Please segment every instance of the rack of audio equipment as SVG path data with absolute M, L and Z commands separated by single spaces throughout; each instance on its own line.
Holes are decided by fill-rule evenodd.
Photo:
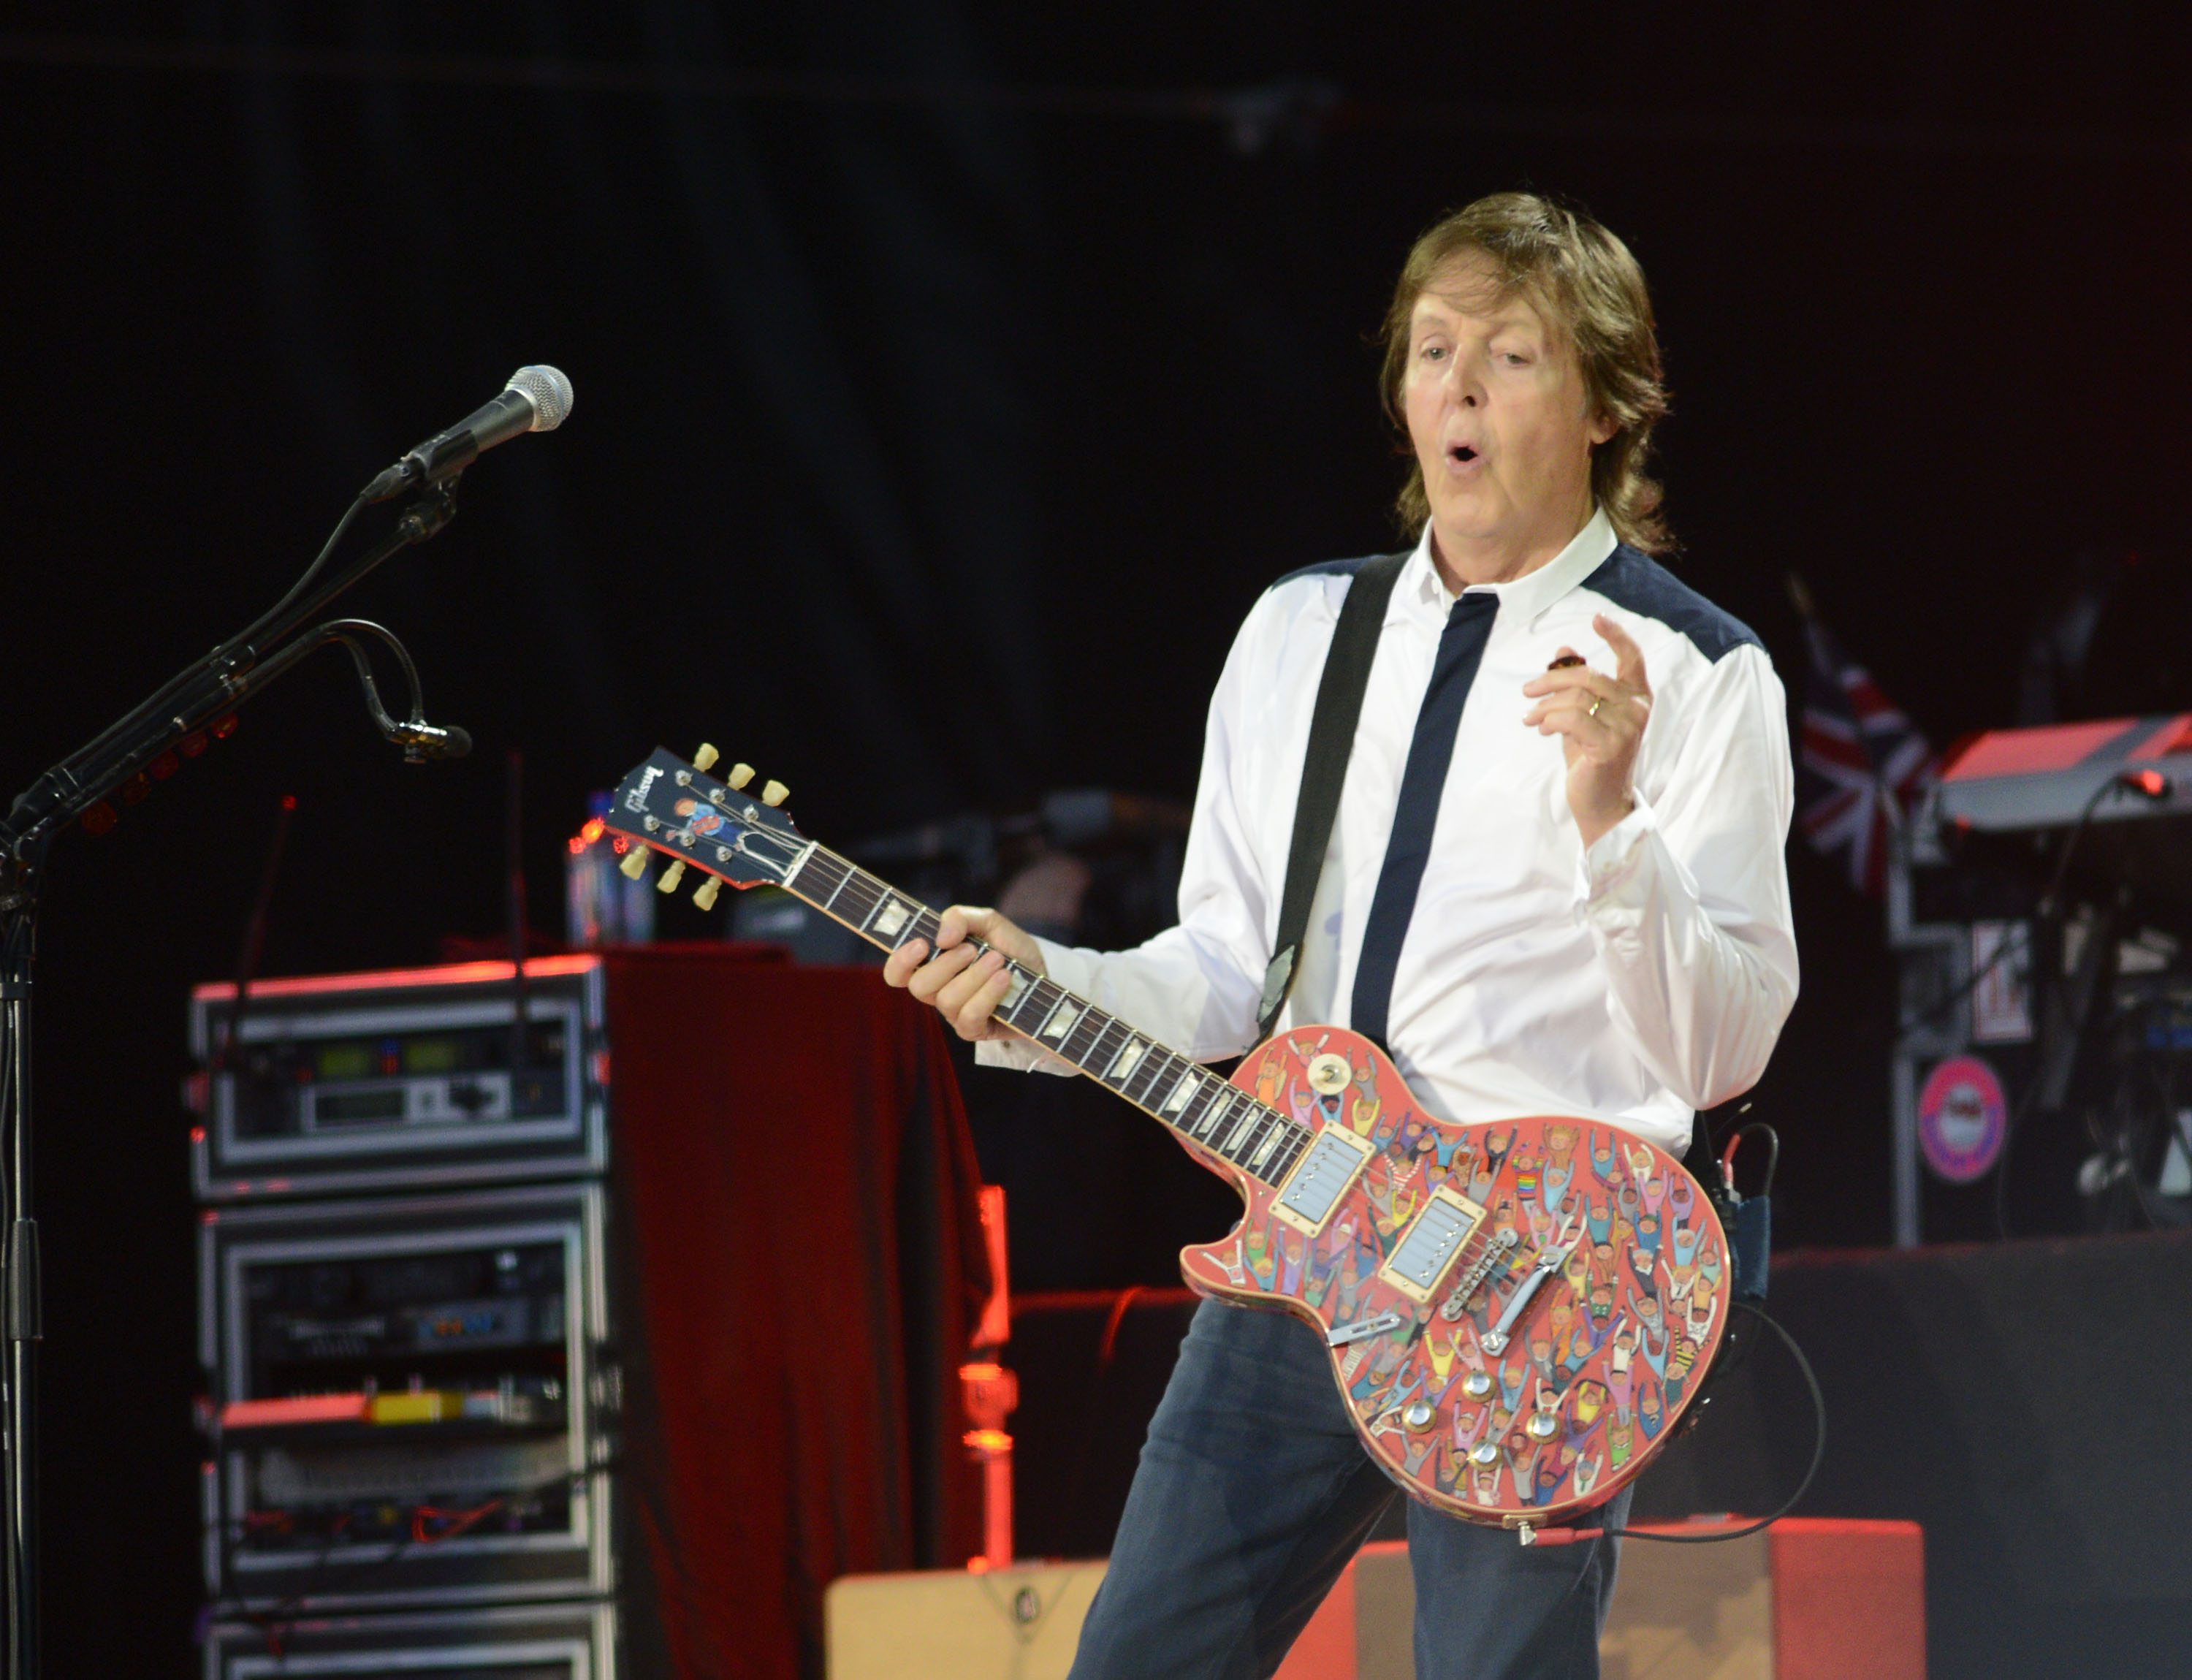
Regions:
M 203 1209 L 199 1249 L 200 1351 L 206 1374 L 203 1557 L 211 1631 L 203 1646 L 205 1680 L 241 1680 L 265 1661 L 271 1631 L 285 1651 L 283 1672 L 484 1672 L 519 1663 L 527 1679 L 613 1680 L 617 1669 L 613 1466 L 619 1406 L 604 1254 L 609 1060 L 600 957 L 585 955 L 490 963 L 257 982 L 239 1007 L 233 986 L 197 987 L 191 1008 L 193 1177 Z

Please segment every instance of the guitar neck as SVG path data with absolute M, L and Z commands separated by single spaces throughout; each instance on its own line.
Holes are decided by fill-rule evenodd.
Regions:
M 1034 970 L 1008 959 L 1010 984 L 992 1017 L 1116 1093 L 1200 1149 L 1269 1185 L 1281 1183 L 1313 1139 L 1311 1129 L 1262 1102 Z M 810 845 L 783 877 L 784 889 L 886 951 L 919 938 L 934 945 L 940 922 L 937 912 L 819 845 Z

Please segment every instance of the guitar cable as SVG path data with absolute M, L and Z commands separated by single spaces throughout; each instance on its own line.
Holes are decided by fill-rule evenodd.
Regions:
M 1758 1304 L 1765 1294 L 1761 1274 L 1753 1300 L 1731 1299 L 1730 1306 L 1751 1317 L 1776 1334 L 1795 1360 L 1811 1397 L 1815 1420 L 1814 1442 L 1810 1463 L 1795 1491 L 1770 1514 L 1736 1529 L 1707 1534 L 1687 1534 L 1624 1528 L 1559 1528 L 1534 1529 L 1526 1544 L 1568 1544 L 1605 1536 L 1683 1544 L 1715 1544 L 1756 1534 L 1792 1511 L 1809 1490 L 1823 1460 L 1826 1437 L 1826 1410 L 1822 1391 L 1808 1359 L 1790 1334 Z M 1736 1126 L 1723 1141 L 1712 1139 L 1708 1127 L 1704 1152 L 1717 1160 L 1718 1180 L 1700 1174 L 1701 1183 L 1730 1236 L 1732 1256 L 1739 1208 L 1749 1201 L 1768 1202 L 1778 1172 L 1780 1144 L 1777 1129 L 1763 1120 L 1751 1120 Z M 1755 1135 L 1763 1139 L 1768 1152 L 1760 1186 L 1746 1199 L 1735 1191 L 1734 1159 L 1744 1140 Z M 1738 1364 L 1748 1358 L 1750 1344 L 1746 1341 L 1715 1358 L 1707 1381 L 1735 1368 L 1721 1361 L 1730 1357 Z M 1702 1420 L 1694 1410 L 1682 1426 L 1686 1431 Z M 1745 1101 L 1738 1111 L 1738 1118 L 1751 1111 L 1752 1104 Z M 1710 1395 L 1700 1391 L 1698 1406 L 1710 1403 Z
M 1795 1490 L 1770 1514 L 1733 1529 L 1706 1534 L 1687 1534 L 1628 1528 L 1548 1528 L 1531 1530 L 1525 1545 L 1563 1545 L 1604 1538 L 1623 1538 L 1678 1544 L 1715 1544 L 1755 1534 L 1790 1513 L 1808 1492 L 1823 1460 L 1826 1439 L 1826 1410 L 1822 1391 L 1811 1363 L 1787 1330 L 1761 1308 L 1744 1301 L 1732 1305 L 1773 1331 L 1793 1357 L 1809 1391 L 1815 1417 L 1814 1443 L 1810 1462 Z

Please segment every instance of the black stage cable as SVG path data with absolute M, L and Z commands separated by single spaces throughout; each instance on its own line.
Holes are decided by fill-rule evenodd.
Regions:
M 2021 1127 L 2029 1117 L 2042 1080 L 2037 1066 L 2033 1077 L 2005 1117 L 2003 1135 L 1994 1180 L 1993 1214 L 1997 1240 L 2011 1240 L 2007 1187 L 2012 1149 Z M 2049 887 L 2038 908 L 2041 917 L 2060 916 L 2059 895 L 2078 844 L 2103 798 L 2113 789 L 2141 791 L 2124 774 L 2109 778 L 2088 797 L 2069 833 Z M 2073 1041 L 2069 1054 L 2075 1058 L 2075 1038 L 2083 1033 L 2093 999 L 2089 991 L 2078 1020 L 2069 1026 Z M 2006 940 L 1994 957 L 1954 996 L 1967 992 L 2010 947 Z M 2090 936 L 2098 939 L 2109 930 L 2104 926 Z
M 2086 802 L 2070 829 L 2050 883 L 2036 907 L 2037 917 L 2043 921 L 2058 913 L 2059 896 L 2076 848 L 2104 797 L 2116 789 L 2156 797 L 2127 779 L 2133 772 L 2120 774 L 2103 782 Z M 1933 1022 L 1939 1015 L 1970 995 L 1986 977 L 2007 957 L 2019 950 L 2031 951 L 2029 940 L 2024 946 L 2006 938 L 1992 955 L 1951 991 L 1908 1018 L 1903 1024 L 1904 1029 Z
M 231 1067 L 237 1049 L 251 985 L 257 977 L 273 899 L 298 801 L 293 794 L 284 794 L 281 798 L 260 879 L 239 946 L 234 976 L 234 994 L 218 1042 L 208 1046 L 209 1077 L 217 1077 Z

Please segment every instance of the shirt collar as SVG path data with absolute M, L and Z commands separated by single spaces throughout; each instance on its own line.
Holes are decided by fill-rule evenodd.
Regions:
M 1498 596 L 1503 620 L 1511 623 L 1534 617 L 1587 579 L 1614 551 L 1618 542 L 1604 509 L 1595 507 L 1590 518 L 1567 546 L 1549 563 L 1519 578 L 1503 583 L 1470 586 L 1464 593 L 1491 593 Z M 1445 586 L 1430 557 L 1431 524 L 1428 520 L 1393 593 L 1385 620 L 1389 624 L 1416 617 L 1442 628 L 1456 597 Z

